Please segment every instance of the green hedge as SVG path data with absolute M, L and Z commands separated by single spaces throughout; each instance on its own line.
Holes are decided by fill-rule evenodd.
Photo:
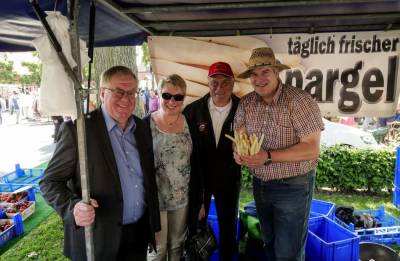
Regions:
M 391 150 L 368 150 L 340 146 L 322 147 L 317 171 L 316 185 L 317 189 L 323 187 L 328 187 L 340 191 L 349 192 L 357 190 L 365 190 L 369 192 L 379 192 L 386 191 L 391 192 L 393 187 L 394 179 L 395 151 Z M 245 188 L 251 188 L 251 175 L 247 167 L 242 167 L 242 186 Z

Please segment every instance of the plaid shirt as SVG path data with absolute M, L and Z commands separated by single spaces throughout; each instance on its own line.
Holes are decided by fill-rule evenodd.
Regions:
M 263 132 L 265 136 L 262 147 L 265 151 L 277 150 L 287 148 L 300 142 L 300 138 L 308 136 L 311 134 L 324 129 L 322 118 L 318 105 L 309 94 L 302 90 L 289 85 L 280 84 L 271 104 L 267 105 L 259 95 L 253 91 L 242 98 L 236 113 L 234 123 L 234 129 L 237 130 L 244 127 L 249 134 L 256 134 L 259 138 Z M 271 164 L 257 168 L 251 170 L 254 175 L 264 181 L 287 178 L 305 174 L 311 170 L 316 168 L 318 159 L 294 162 L 272 162 Z

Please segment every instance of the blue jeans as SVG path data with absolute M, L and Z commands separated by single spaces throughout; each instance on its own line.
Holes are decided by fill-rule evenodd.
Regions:
M 255 177 L 253 179 L 253 192 L 258 215 L 260 222 L 262 235 L 264 243 L 264 250 L 269 261 L 304 261 L 304 249 L 306 240 L 308 225 L 308 221 L 315 180 L 315 169 L 304 175 L 285 179 L 275 180 L 265 182 Z

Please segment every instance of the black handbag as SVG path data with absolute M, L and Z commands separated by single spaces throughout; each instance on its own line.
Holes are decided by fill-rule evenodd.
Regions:
M 213 253 L 217 248 L 217 243 L 216 238 L 209 224 L 207 222 L 206 225 L 200 227 L 197 231 L 195 235 L 190 238 L 188 237 L 185 241 L 181 261 L 208 261 Z

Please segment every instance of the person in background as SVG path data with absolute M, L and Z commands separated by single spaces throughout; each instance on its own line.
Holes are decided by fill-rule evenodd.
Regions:
M 200 149 L 201 161 L 203 168 L 201 175 L 204 180 L 204 206 L 207 214 L 209 210 L 211 197 L 214 196 L 220 234 L 219 250 L 220 260 L 233 260 L 237 252 L 236 241 L 236 227 L 240 187 L 240 166 L 236 164 L 232 155 L 233 151 L 232 142 L 224 136 L 227 134 L 233 136 L 233 121 L 236 109 L 239 103 L 239 98 L 232 94 L 235 80 L 232 70 L 229 64 L 222 62 L 216 62 L 209 67 L 208 76 L 209 93 L 200 99 L 190 104 L 185 108 L 184 113 L 193 127 L 196 131 L 196 135 L 195 140 L 200 141 Z
M 53 121 L 54 127 L 54 132 L 52 136 L 54 141 L 54 144 L 57 140 L 58 135 L 62 122 L 63 124 L 64 120 L 63 116 L 51 116 L 51 120 Z
M 308 226 L 308 221 L 315 180 L 315 172 L 319 155 L 321 131 L 324 127 L 320 111 L 318 105 L 307 92 L 289 85 L 283 84 L 279 77 L 279 71 L 290 68 L 276 60 L 271 48 L 264 47 L 253 50 L 248 64 L 248 69 L 237 77 L 244 78 L 250 78 L 254 91 L 242 97 L 235 116 L 234 127 L 236 131 L 245 130 L 250 134 L 265 135 L 260 151 L 256 154 L 251 156 L 238 155 L 235 151 L 234 156 L 238 164 L 248 166 L 253 176 L 253 191 L 257 212 L 260 222 L 265 252 L 268 260 L 275 260 L 279 261 L 288 260 L 304 260 L 304 250 Z
M 86 256 L 84 226 L 93 225 L 94 256 L 96 261 L 125 260 L 146 261 L 148 244 L 155 246 L 155 233 L 161 230 L 157 194 L 157 189 L 154 172 L 154 160 L 151 136 L 146 124 L 140 119 L 132 114 L 135 104 L 137 85 L 137 79 L 135 75 L 129 68 L 122 66 L 114 66 L 103 72 L 101 79 L 100 94 L 102 102 L 101 107 L 93 111 L 85 119 L 86 128 L 88 173 L 90 192 L 90 203 L 83 203 L 81 196 L 81 186 L 77 140 L 77 132 L 75 122 L 67 121 L 62 124 L 55 151 L 39 183 L 42 194 L 47 203 L 54 208 L 63 220 L 64 230 L 64 254 L 72 260 L 87 260 Z
M 153 147 L 155 159 L 157 185 L 160 210 L 161 224 L 160 240 L 157 243 L 157 251 L 148 254 L 148 260 L 158 260 L 179 261 L 182 254 L 182 249 L 187 229 L 189 229 L 189 236 L 193 235 L 197 226 L 197 222 L 202 199 L 200 194 L 201 186 L 197 172 L 199 168 L 195 166 L 199 163 L 197 155 L 196 142 L 192 137 L 193 130 L 190 129 L 185 118 L 182 113 L 183 102 L 186 94 L 186 83 L 179 75 L 173 74 L 161 80 L 159 86 L 159 90 L 161 94 L 160 109 L 152 113 L 143 119 L 149 124 L 153 140 Z
M 157 111 L 159 108 L 159 98 L 156 91 L 154 90 L 150 90 L 149 105 L 149 112 L 151 113 Z
M 146 116 L 149 112 L 149 103 L 150 93 L 148 87 L 144 87 L 143 93 L 143 97 L 145 110 L 145 114 Z
M 10 111 L 11 115 L 15 114 L 16 120 L 16 124 L 19 124 L 20 110 L 20 105 L 19 96 L 17 92 L 15 91 L 13 91 L 13 93 L 11 97 L 10 98 Z

